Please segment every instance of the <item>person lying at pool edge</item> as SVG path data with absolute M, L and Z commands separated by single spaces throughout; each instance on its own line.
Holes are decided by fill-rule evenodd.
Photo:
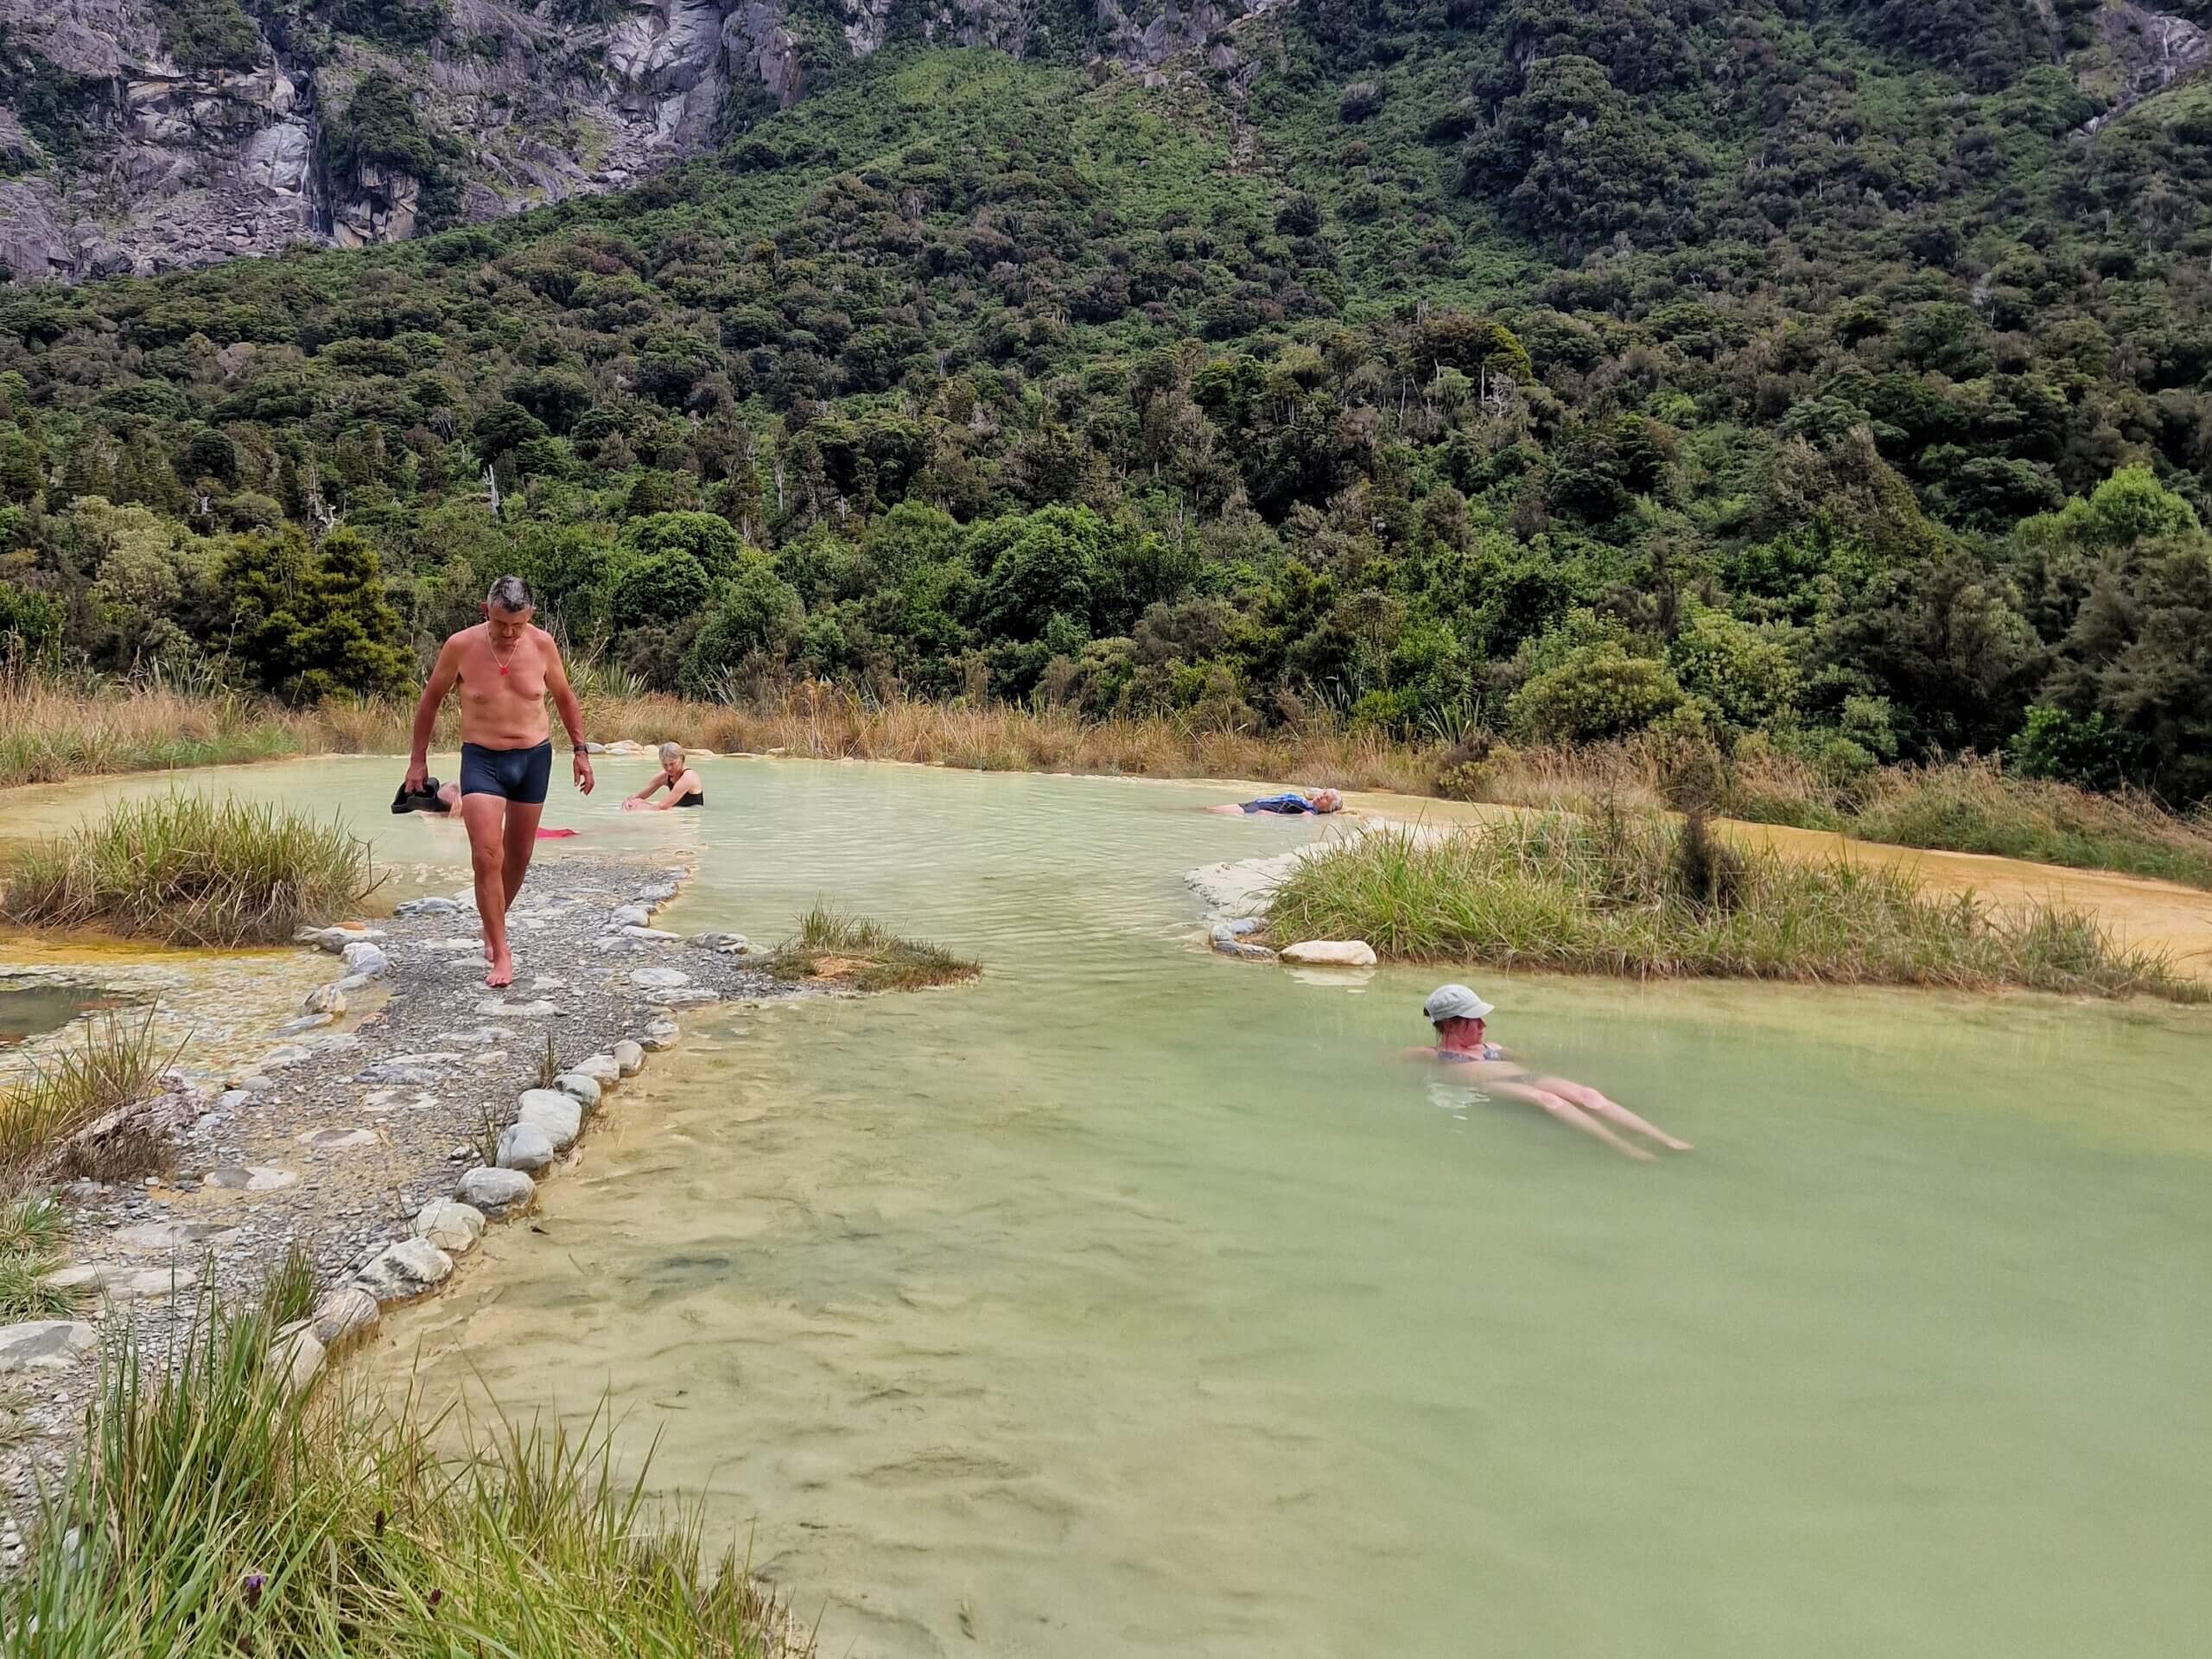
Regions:
M 683 747 L 670 741 L 659 745 L 658 756 L 661 770 L 642 788 L 622 803 L 621 810 L 664 810 L 680 807 L 703 806 L 703 785 L 697 772 L 685 764 Z M 650 798 L 664 787 L 669 791 L 668 799 L 655 804 Z
M 449 817 L 457 817 L 460 811 L 461 787 L 457 782 L 447 782 L 437 788 L 437 798 L 441 804 L 442 814 Z M 574 837 L 579 833 L 572 828 L 548 828 L 541 825 L 535 831 L 535 839 L 556 839 Z
M 1221 804 L 1205 809 L 1211 812 L 1222 815 L 1326 815 L 1342 810 L 1342 796 L 1338 791 L 1326 787 L 1311 791 L 1288 791 L 1243 803 Z
M 1495 1008 L 1465 986 L 1454 983 L 1438 987 L 1423 1005 L 1438 1039 L 1434 1045 L 1408 1051 L 1408 1058 L 1469 1068 L 1470 1079 L 1489 1095 L 1530 1103 L 1559 1121 L 1597 1138 L 1630 1158 L 1648 1161 L 1653 1154 L 1615 1133 L 1616 1128 L 1640 1135 L 1674 1152 L 1692 1151 L 1690 1144 L 1672 1137 L 1593 1088 L 1558 1077 L 1534 1076 L 1504 1049 L 1486 1040 L 1486 1018 Z

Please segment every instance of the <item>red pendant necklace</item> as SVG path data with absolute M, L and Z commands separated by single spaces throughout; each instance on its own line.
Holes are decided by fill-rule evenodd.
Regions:
M 496 647 L 493 647 L 493 654 L 503 677 L 509 674 L 509 665 L 518 649 L 518 645 L 511 652 L 507 659 L 502 661 L 497 653 Z

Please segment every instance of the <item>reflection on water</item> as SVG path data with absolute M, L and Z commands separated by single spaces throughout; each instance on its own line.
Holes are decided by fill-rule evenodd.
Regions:
M 656 1488 L 706 1492 L 839 1654 L 1770 1656 L 2183 1654 L 2202 1645 L 2212 1467 L 2212 1136 L 2202 1014 L 1736 986 L 1658 988 L 1478 975 L 1499 1039 L 1649 1114 L 1700 1151 L 1646 1167 L 1400 1060 L 1434 976 L 1387 969 L 1360 982 L 1240 966 L 1196 951 L 1182 868 L 1310 836 L 1312 826 L 1203 817 L 1204 789 L 826 765 L 708 762 L 708 810 L 622 824 L 614 775 L 588 810 L 557 794 L 548 820 L 699 854 L 680 925 L 771 936 L 824 893 L 983 959 L 982 983 L 906 998 L 691 1016 L 683 1048 L 625 1090 L 534 1228 L 495 1229 L 459 1291 L 399 1321 L 376 1363 L 399 1376 L 419 1338 L 434 1398 L 481 1382 L 506 1407 L 586 1414 L 611 1387 L 631 1453 L 660 1437 Z M 289 787 L 354 804 L 390 861 L 429 861 L 422 825 L 382 817 L 389 762 L 294 767 Z
M 20 984 L 0 982 L 0 1050 L 16 1047 L 29 1039 L 60 1029 L 82 1014 L 124 1007 L 127 1000 L 105 993 L 99 987 L 50 981 L 39 981 Z

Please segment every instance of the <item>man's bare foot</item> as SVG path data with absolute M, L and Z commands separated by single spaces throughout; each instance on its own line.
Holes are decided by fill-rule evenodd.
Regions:
M 512 984 L 514 977 L 514 969 L 511 953 L 501 952 L 492 959 L 491 968 L 485 979 L 486 987 L 495 988 L 504 988 Z

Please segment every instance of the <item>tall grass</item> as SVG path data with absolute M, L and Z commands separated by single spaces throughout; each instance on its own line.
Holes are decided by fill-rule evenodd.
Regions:
M 69 1484 L 44 1497 L 28 1570 L 0 1586 L 0 1655 L 29 1659 L 111 1659 L 130 1654 L 178 1659 L 489 1659 L 738 1658 L 773 1654 L 782 1617 L 730 1551 L 709 1562 L 696 1513 L 649 1514 L 641 1483 L 618 1477 L 605 1418 L 580 1436 L 545 1425 L 467 1433 L 465 1454 L 441 1456 L 431 1425 L 349 1391 L 302 1402 L 269 1354 L 277 1325 L 266 1307 L 221 1320 L 204 1300 L 179 1353 L 148 1353 L 127 1330 L 108 1352 L 88 1445 Z
M 2005 777 L 1988 764 L 1961 762 L 1938 768 L 1903 769 L 1882 774 L 1869 799 L 1848 818 L 1849 832 L 1863 839 L 2011 857 L 2072 868 L 2107 869 L 2212 888 L 2212 814 L 2176 817 L 2141 793 L 2098 795 L 2056 784 Z
M 64 1317 L 75 1310 L 77 1295 L 51 1283 L 47 1275 L 60 1264 L 67 1221 L 58 1205 L 47 1197 L 18 1198 L 0 1206 L 0 1323 Z
M 769 971 L 790 981 L 827 980 L 847 983 L 861 993 L 916 989 L 976 977 L 981 966 L 934 944 L 898 937 L 873 921 L 852 918 L 818 903 L 798 918 L 793 933 L 768 960 Z
M 1472 962 L 1644 978 L 1704 976 L 1983 988 L 2005 986 L 2113 996 L 2145 993 L 2183 1001 L 2206 1001 L 2212 988 L 2175 974 L 2163 957 L 2118 944 L 2088 918 L 2042 905 L 2000 911 L 1969 895 L 1929 899 L 1908 874 L 1847 863 L 1810 867 L 1768 852 L 1692 844 L 1704 827 L 1614 811 L 1589 816 L 1544 812 L 1440 836 L 1382 830 L 1351 838 L 1303 861 L 1276 892 L 1267 920 L 1277 938 L 1365 938 L 1381 955 L 1402 960 Z
M 936 702 L 805 680 L 723 702 L 645 695 L 635 677 L 592 658 L 570 664 L 591 735 L 826 759 L 887 760 L 997 771 L 1068 772 L 1165 778 L 1251 779 L 1583 810 L 1605 799 L 1646 809 L 1680 802 L 1684 759 L 1680 745 L 1643 738 L 1579 748 L 1502 749 L 1471 762 L 1462 734 L 1440 723 L 1432 741 L 1402 741 L 1371 729 L 1353 730 L 1320 707 L 1268 732 L 1226 729 L 1176 715 L 1089 721 L 1067 707 Z M 2061 785 L 2013 779 L 1985 760 L 1884 769 L 1841 785 L 1789 753 L 1755 742 L 1717 770 L 1707 803 L 1726 815 L 1938 849 L 1991 853 L 2078 868 L 2108 868 L 2212 887 L 2212 816 L 2176 817 L 2144 797 L 2095 795 Z M 19 675 L 0 680 L 0 785 L 59 781 L 86 773 L 168 768 L 321 753 L 401 753 L 407 746 L 412 707 L 401 702 L 340 700 L 301 711 L 232 695 L 196 696 L 163 685 L 75 686 Z M 449 748 L 458 739 L 450 706 L 434 741 Z
M 2010 776 L 1996 762 L 1970 757 L 1928 766 L 1885 767 L 1846 784 L 1835 783 L 1807 763 L 1764 745 L 1745 744 L 1728 762 L 1661 740 L 1635 739 L 1578 748 L 1493 749 L 1478 760 L 1445 766 L 1446 791 L 1461 798 L 1524 807 L 1592 812 L 1608 802 L 1643 811 L 1683 804 L 1687 797 L 1738 819 L 1848 834 L 1862 840 L 1931 849 L 1994 855 L 2070 868 L 2107 869 L 2212 888 L 2212 810 L 2178 816 L 2141 793 L 2096 794 L 2065 785 Z
M 111 1111 L 150 1096 L 177 1052 L 166 1048 L 156 1036 L 151 1008 L 142 1014 L 105 1012 L 86 1022 L 77 1039 L 0 1083 L 0 1188 L 12 1190 L 49 1160 L 67 1139 Z
M 0 917 L 20 925 L 57 928 L 91 927 L 178 944 L 227 945 L 286 940 L 304 922 L 329 920 L 363 898 L 372 886 L 368 843 L 308 814 L 196 794 L 173 793 L 114 805 L 101 818 L 73 832 L 35 843 L 16 855 L 0 894 Z

